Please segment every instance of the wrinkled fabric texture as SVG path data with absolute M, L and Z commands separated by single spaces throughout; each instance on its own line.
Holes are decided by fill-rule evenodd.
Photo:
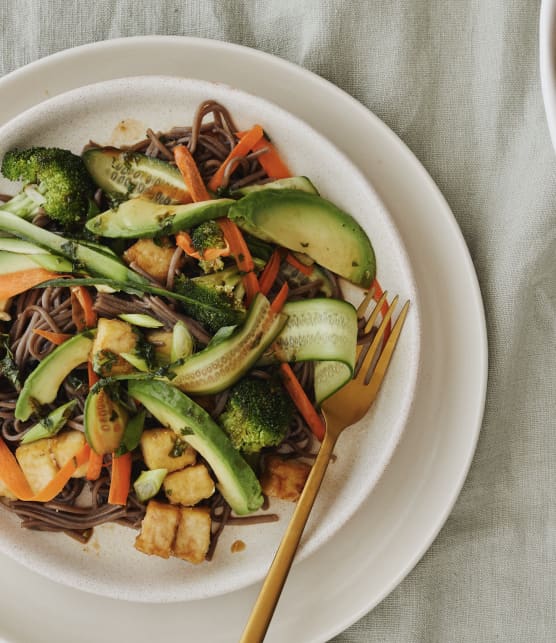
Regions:
M 74 46 L 115 37 L 150 34 L 187 35 L 224 40 L 257 48 L 299 64 L 335 83 L 376 113 L 416 154 L 446 197 L 463 232 L 479 277 L 485 304 L 490 351 L 489 387 L 484 423 L 471 471 L 453 512 L 431 548 L 406 579 L 378 607 L 335 639 L 338 643 L 370 642 L 415 643 L 486 642 L 546 642 L 556 640 L 556 529 L 554 496 L 556 487 L 555 323 L 556 309 L 556 159 L 546 124 L 539 77 L 538 42 L 539 1 L 533 0 L 285 0 L 121 1 L 0 0 L 0 77 L 38 58 Z

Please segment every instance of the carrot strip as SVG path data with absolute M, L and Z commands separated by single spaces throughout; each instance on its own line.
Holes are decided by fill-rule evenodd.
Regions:
M 234 159 L 240 158 L 245 156 L 252 150 L 254 145 L 263 138 L 264 132 L 260 125 L 255 125 L 243 135 L 211 178 L 208 185 L 209 189 L 214 192 L 222 185 L 226 169 L 229 163 L 233 162 Z
M 112 471 L 109 492 L 108 503 L 115 505 L 126 505 L 130 487 L 132 458 L 130 453 L 128 452 L 121 456 L 117 456 L 113 455 L 112 460 Z
M 103 464 L 103 454 L 97 454 L 92 448 L 90 451 L 88 465 L 86 473 L 86 479 L 92 481 L 97 480 L 100 476 Z
M 84 445 L 80 451 L 66 463 L 46 485 L 37 494 L 33 493 L 25 476 L 14 455 L 7 446 L 2 438 L 0 438 L 0 477 L 9 490 L 21 500 L 27 501 L 48 502 L 60 493 L 75 471 L 88 460 L 90 448 L 88 444 Z
M 61 276 L 57 273 L 38 267 L 36 268 L 8 273 L 0 276 L 0 300 L 8 299 L 32 288 L 43 282 Z
M 246 302 L 248 306 L 259 290 L 259 283 L 254 271 L 254 262 L 246 242 L 238 226 L 232 220 L 225 218 L 220 218 L 218 222 L 222 230 L 227 243 L 239 269 L 243 274 L 242 278 L 246 293 Z
M 281 363 L 280 370 L 284 385 L 296 407 L 317 439 L 323 440 L 325 432 L 325 426 L 322 419 L 315 409 L 293 371 L 288 363 Z
M 372 286 L 374 289 L 374 293 L 373 298 L 378 302 L 384 293 L 379 283 L 375 277 Z M 390 335 L 391 331 L 391 323 L 389 319 L 386 326 L 383 337 L 383 344 L 387 341 Z M 384 318 L 389 309 L 389 305 L 387 301 L 385 301 L 381 309 L 381 313 Z
M 72 337 L 72 334 L 61 333 L 45 330 L 37 329 L 33 329 L 33 333 L 45 338 L 51 342 L 56 345 L 60 345 L 64 343 L 68 339 Z
M 288 253 L 286 257 L 286 261 L 295 268 L 302 273 L 308 276 L 312 274 L 314 267 L 311 265 L 305 265 L 295 257 L 292 253 Z
M 268 151 L 257 157 L 259 161 L 269 178 L 275 179 L 279 179 L 291 177 L 292 175 L 289 169 L 280 156 L 274 145 L 264 137 L 253 146 L 251 150 L 255 152 L 264 148 L 268 148 Z
M 207 261 L 212 261 L 218 257 L 229 256 L 231 252 L 228 244 L 223 248 L 207 248 L 202 255 L 195 249 L 190 235 L 185 231 L 180 231 L 176 236 L 176 243 L 187 255 L 197 259 L 203 259 Z
M 19 499 L 24 500 L 28 500 L 32 498 L 33 494 L 28 482 L 15 457 L 2 438 L 0 436 L 0 479 L 13 494 Z
M 289 287 L 286 281 L 276 296 L 273 300 L 270 307 L 274 313 L 279 313 L 282 309 L 287 300 L 289 292 Z
M 97 315 L 93 307 L 93 300 L 91 295 L 87 288 L 83 286 L 75 286 L 70 289 L 71 294 L 72 314 L 72 318 L 78 331 L 82 331 L 96 326 L 97 322 Z
M 179 145 L 174 148 L 174 158 L 177 166 L 184 180 L 184 182 L 194 202 L 210 200 L 210 196 L 206 188 L 196 163 L 188 148 L 183 145 Z
M 48 502 L 61 492 L 64 487 L 71 477 L 79 467 L 88 461 L 90 448 L 88 444 L 85 444 L 80 451 L 65 464 L 48 484 L 32 498 L 33 501 L 42 502 Z
M 279 249 L 275 249 L 262 272 L 259 278 L 259 287 L 261 292 L 266 295 L 270 290 L 277 277 L 282 259 L 282 254 Z

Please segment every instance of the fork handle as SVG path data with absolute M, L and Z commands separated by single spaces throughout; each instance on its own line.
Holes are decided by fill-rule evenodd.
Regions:
M 307 521 L 323 479 L 337 439 L 327 431 L 289 524 L 273 560 L 239 643 L 259 643 L 263 641 L 290 569 Z

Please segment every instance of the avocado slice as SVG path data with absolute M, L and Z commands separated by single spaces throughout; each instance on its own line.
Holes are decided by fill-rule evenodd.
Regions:
M 74 368 L 87 361 L 93 344 L 94 331 L 86 331 L 69 339 L 59 346 L 46 357 L 41 362 L 27 378 L 17 400 L 14 417 L 25 422 L 40 405 L 49 404 L 55 400 L 60 386 L 65 378 Z
M 260 239 L 278 244 L 291 250 L 305 253 L 319 264 L 359 286 L 367 288 L 371 285 L 376 273 L 375 253 L 365 232 L 352 216 L 345 212 L 329 201 L 317 195 L 299 190 L 282 189 L 278 190 L 268 189 L 252 192 L 235 202 L 228 215 L 241 229 Z
M 208 463 L 217 479 L 217 486 L 223 496 L 236 514 L 243 515 L 254 512 L 261 507 L 263 500 L 260 484 L 252 469 L 232 445 L 228 437 L 205 410 L 184 394 L 171 385 L 161 381 L 132 380 L 127 384 L 130 396 L 142 403 L 153 416 L 165 426 L 172 429 L 179 437 L 186 440 Z
M 157 235 L 175 233 L 181 230 L 188 229 L 205 221 L 227 215 L 229 206 L 235 202 L 230 199 L 219 199 L 176 205 L 161 205 L 142 198 L 136 198 L 123 202 L 115 209 L 109 210 L 94 217 L 86 223 L 86 227 L 96 235 L 112 238 L 127 238 L 152 237 Z

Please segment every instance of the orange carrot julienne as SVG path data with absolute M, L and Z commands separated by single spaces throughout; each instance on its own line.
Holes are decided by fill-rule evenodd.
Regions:
M 261 292 L 266 295 L 270 290 L 278 274 L 282 258 L 282 254 L 279 249 L 275 249 L 262 272 L 259 278 L 259 287 Z
M 92 448 L 90 451 L 87 470 L 86 473 L 86 479 L 90 481 L 97 480 L 100 476 L 103 464 L 103 455 L 96 453 Z
M 20 500 L 31 500 L 33 493 L 28 482 L 14 455 L 0 436 L 0 479 L 11 492 Z
M 191 237 L 187 231 L 180 231 L 176 236 L 176 243 L 187 255 L 200 260 L 201 259 L 208 261 L 212 261 L 218 257 L 229 256 L 230 252 L 231 252 L 228 244 L 223 248 L 207 248 L 202 255 L 194 247 Z
M 288 253 L 286 257 L 286 261 L 291 265 L 304 274 L 308 276 L 312 274 L 314 267 L 311 265 L 305 265 L 295 257 L 292 253 Z
M 62 467 L 48 484 L 32 498 L 33 501 L 42 502 L 48 502 L 61 492 L 64 487 L 71 477 L 79 467 L 88 461 L 90 448 L 88 444 L 84 444 L 81 450 L 74 456 Z
M 269 178 L 275 179 L 279 179 L 291 177 L 292 175 L 289 169 L 280 156 L 274 145 L 264 137 L 254 145 L 251 150 L 255 152 L 267 147 L 267 151 L 259 155 L 258 159 L 262 167 L 265 171 Z
M 97 322 L 97 315 L 93 307 L 93 300 L 91 295 L 87 288 L 83 286 L 75 286 L 70 289 L 71 294 L 72 312 L 72 318 L 78 331 L 82 331 L 96 326 Z
M 279 313 L 282 309 L 287 300 L 289 292 L 289 288 L 287 282 L 284 282 L 280 290 L 273 300 L 270 307 L 274 313 Z
M 249 305 L 257 292 L 260 290 L 258 280 L 254 272 L 254 262 L 246 242 L 238 226 L 232 220 L 225 218 L 220 218 L 218 222 L 222 230 L 227 243 L 239 269 L 243 274 L 242 279 L 246 292 L 246 303 Z
M 14 455 L 9 449 L 2 438 L 0 438 L 0 476 L 3 482 L 18 499 L 26 501 L 47 502 L 51 500 L 60 493 L 77 468 L 87 462 L 90 448 L 88 444 L 84 445 L 80 451 L 66 463 L 46 485 L 37 494 L 33 493 L 25 476 Z
M 304 390 L 292 369 L 288 363 L 281 363 L 280 370 L 284 385 L 296 407 L 315 436 L 322 441 L 325 433 L 325 426 L 322 419 L 315 409 Z
M 219 167 L 216 172 L 211 178 L 208 185 L 209 189 L 214 192 L 222 185 L 225 173 L 229 163 L 231 163 L 236 159 L 246 156 L 252 150 L 254 145 L 263 138 L 264 132 L 260 125 L 255 125 L 243 135 Z
M 64 343 L 68 339 L 73 336 L 70 334 L 62 333 L 38 329 L 33 329 L 33 333 L 45 338 L 51 342 L 56 345 L 60 345 Z
M 196 163 L 191 153 L 187 147 L 183 145 L 179 145 L 174 148 L 174 158 L 177 166 L 184 180 L 186 186 L 190 193 L 191 197 L 194 202 L 205 201 L 211 198 L 206 188 Z
M 109 504 L 118 505 L 126 505 L 129 492 L 131 477 L 131 470 L 132 460 L 131 453 L 128 452 L 123 455 L 119 456 L 112 455 L 112 467 L 108 501 Z
M 0 276 L 0 300 L 9 299 L 9 298 L 22 293 L 48 280 L 59 277 L 58 273 L 47 270 L 43 268 L 35 268 L 8 273 Z

